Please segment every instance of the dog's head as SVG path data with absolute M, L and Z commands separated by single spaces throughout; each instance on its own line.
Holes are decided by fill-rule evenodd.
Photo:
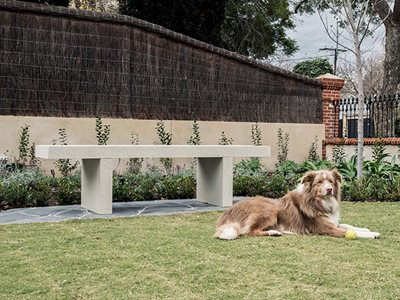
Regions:
M 340 174 L 335 170 L 330 171 L 326 170 L 321 170 L 317 171 L 309 171 L 302 177 L 301 182 L 303 185 L 305 190 L 317 199 L 326 200 L 332 197 L 332 196 L 338 200 L 340 199 L 340 187 L 342 180 Z

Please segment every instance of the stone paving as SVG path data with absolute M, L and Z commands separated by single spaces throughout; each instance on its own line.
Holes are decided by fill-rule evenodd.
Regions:
M 145 215 L 162 215 L 193 212 L 214 211 L 221 211 L 224 209 L 209 204 L 194 200 L 186 199 L 188 200 L 162 200 L 113 203 L 113 214 L 105 215 L 100 215 L 92 212 L 80 207 L 80 205 L 55 206 L 28 208 L 22 208 L 12 209 L 0 212 L 0 224 L 17 224 L 43 222 L 55 222 L 74 219 L 90 219 L 103 218 L 126 217 L 131 217 Z M 241 199 L 235 197 L 234 201 Z

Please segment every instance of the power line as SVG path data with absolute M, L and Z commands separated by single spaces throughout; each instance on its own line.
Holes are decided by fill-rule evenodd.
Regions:
M 282 62 L 289 61 L 295 61 L 311 59 L 322 58 L 333 56 L 335 55 L 333 54 L 326 54 L 328 55 L 311 56 L 298 58 L 284 59 L 274 59 L 271 61 L 278 61 Z
M 341 52 L 345 52 L 348 50 L 338 48 L 339 43 L 338 40 L 339 36 L 338 27 L 338 21 L 336 24 L 336 44 L 335 48 L 329 48 L 327 47 L 321 48 L 318 50 L 325 51 L 333 51 L 334 53 L 334 65 L 333 74 L 336 75 L 337 65 L 338 53 Z

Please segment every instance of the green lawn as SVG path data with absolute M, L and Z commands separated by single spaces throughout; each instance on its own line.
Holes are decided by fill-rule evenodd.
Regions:
M 366 226 L 381 233 L 381 240 L 349 240 L 318 236 L 286 236 L 278 238 L 243 238 L 233 241 L 221 241 L 213 238 L 215 222 L 220 214 L 215 212 L 158 217 L 147 217 L 37 224 L 0 226 L 0 299 L 159 299 L 385 299 L 400 299 L 400 203 L 343 203 L 343 222 L 359 226 Z

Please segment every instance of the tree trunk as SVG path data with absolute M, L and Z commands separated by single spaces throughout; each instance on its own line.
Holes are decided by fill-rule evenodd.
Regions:
M 364 127 L 364 94 L 363 75 L 362 62 L 361 43 L 359 33 L 360 35 L 360 29 L 353 18 L 352 0 L 347 0 L 346 3 L 347 9 L 346 13 L 352 32 L 353 37 L 354 51 L 356 58 L 356 75 L 358 90 L 358 106 L 357 147 L 357 177 L 358 179 L 362 178 L 363 174 L 363 147 L 364 139 L 363 141 L 364 133 L 363 135 Z
M 400 24 L 393 22 L 385 22 L 385 32 L 386 30 L 385 39 L 386 39 L 385 46 L 384 72 L 383 85 L 383 94 L 394 94 L 400 90 L 400 28 Z

